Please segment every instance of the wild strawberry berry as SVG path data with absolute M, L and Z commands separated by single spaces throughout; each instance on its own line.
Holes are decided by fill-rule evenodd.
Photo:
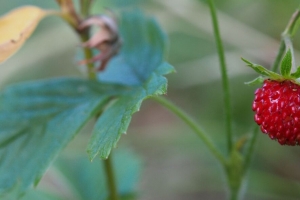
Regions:
M 279 81 L 267 79 L 264 82 L 263 86 L 255 91 L 255 98 L 253 103 L 252 108 L 255 113 L 254 121 L 260 126 L 262 132 L 268 134 L 270 138 L 278 141 L 282 145 L 300 145 L 300 86 L 296 84 L 289 80 Z

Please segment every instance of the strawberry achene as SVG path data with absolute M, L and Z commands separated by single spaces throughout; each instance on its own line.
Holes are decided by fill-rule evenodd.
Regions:
M 268 134 L 270 138 L 278 141 L 282 145 L 300 145 L 300 86 L 296 84 L 289 80 L 279 81 L 267 79 L 264 82 L 263 86 L 255 91 L 255 98 L 253 102 L 252 108 L 255 113 L 254 119 L 256 123 L 260 126 L 262 132 Z

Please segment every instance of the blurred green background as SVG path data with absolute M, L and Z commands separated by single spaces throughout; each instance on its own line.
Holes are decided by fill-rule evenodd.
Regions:
M 96 0 L 93 9 L 94 15 L 108 9 L 121 9 L 129 7 L 139 7 L 157 19 L 169 37 L 169 45 L 168 61 L 176 68 L 177 73 L 169 75 L 169 87 L 167 98 L 173 101 L 189 113 L 198 121 L 221 150 L 225 152 L 225 144 L 223 108 L 223 100 L 218 61 L 208 8 L 205 0 Z M 208 200 L 226 199 L 225 178 L 217 162 L 206 149 L 200 139 L 182 122 L 155 102 L 148 100 L 143 105 L 141 111 L 135 114 L 127 134 L 121 138 L 120 146 L 130 147 L 143 161 L 141 175 L 137 185 L 138 199 L 145 200 L 190 200 L 203 199 Z M 245 134 L 250 134 L 254 127 L 251 105 L 255 88 L 242 84 L 256 77 L 255 73 L 241 62 L 240 57 L 244 57 L 254 62 L 269 67 L 275 58 L 279 44 L 280 36 L 295 8 L 300 4 L 297 0 L 216 0 L 221 31 L 226 51 L 226 58 L 230 79 L 232 103 L 234 119 L 234 132 L 236 139 Z M 79 40 L 69 27 L 57 17 L 50 17 L 43 20 L 33 35 L 17 54 L 2 65 L 0 73 L 0 89 L 11 83 L 61 76 L 84 76 L 83 67 L 77 67 L 76 53 L 79 49 Z M 260 134 L 251 168 L 243 187 L 246 199 L 269 200 L 300 200 L 300 151 L 299 147 L 280 146 L 277 142 L 270 140 L 267 135 Z M 64 188 L 57 167 L 51 167 L 42 179 L 38 189 L 52 193 L 65 199 L 74 199 L 68 187 Z M 58 159 L 66 160 L 66 158 L 86 155 L 85 148 L 90 136 L 92 121 L 66 149 Z M 30 4 L 45 8 L 58 9 L 54 0 L 16 0 L 10 1 L 0 0 L 0 16 L 18 6 Z M 300 38 L 298 33 L 294 40 L 296 60 L 300 59 Z

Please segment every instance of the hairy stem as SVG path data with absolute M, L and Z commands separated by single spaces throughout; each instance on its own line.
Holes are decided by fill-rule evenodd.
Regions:
M 222 83 L 224 95 L 224 105 L 225 109 L 226 125 L 227 145 L 228 153 L 230 153 L 232 149 L 233 138 L 232 133 L 232 116 L 231 109 L 230 94 L 229 83 L 226 66 L 224 51 L 219 29 L 217 16 L 215 7 L 214 2 L 213 0 L 208 0 L 212 21 L 214 32 L 218 53 L 222 78 Z
M 118 193 L 115 180 L 114 172 L 112 162 L 112 158 L 111 160 L 112 153 L 107 159 L 103 161 L 104 163 L 105 170 L 107 179 L 107 183 L 110 193 L 109 199 L 112 200 L 119 200 Z
M 182 110 L 175 105 L 173 103 L 162 97 L 155 96 L 151 98 L 156 101 L 171 111 L 176 115 L 183 121 L 197 134 L 207 147 L 210 151 L 220 162 L 224 167 L 226 164 L 226 160 L 222 154 L 220 152 L 213 144 L 210 140 L 202 130 L 192 118 Z

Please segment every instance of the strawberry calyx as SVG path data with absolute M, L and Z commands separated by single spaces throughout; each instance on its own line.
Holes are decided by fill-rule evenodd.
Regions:
M 265 79 L 275 80 L 279 82 L 286 81 L 284 80 L 289 80 L 295 83 L 296 84 L 300 85 L 300 81 L 296 79 L 300 78 L 300 67 L 298 67 L 296 71 L 292 73 L 291 72 L 293 65 L 292 58 L 292 54 L 290 49 L 288 49 L 281 62 L 280 67 L 280 74 L 267 69 L 261 65 L 255 64 L 243 58 L 241 58 L 247 65 L 248 66 L 255 70 L 256 72 L 260 74 L 260 76 L 251 81 L 245 83 L 245 84 L 250 85 L 254 85 L 263 83 Z

